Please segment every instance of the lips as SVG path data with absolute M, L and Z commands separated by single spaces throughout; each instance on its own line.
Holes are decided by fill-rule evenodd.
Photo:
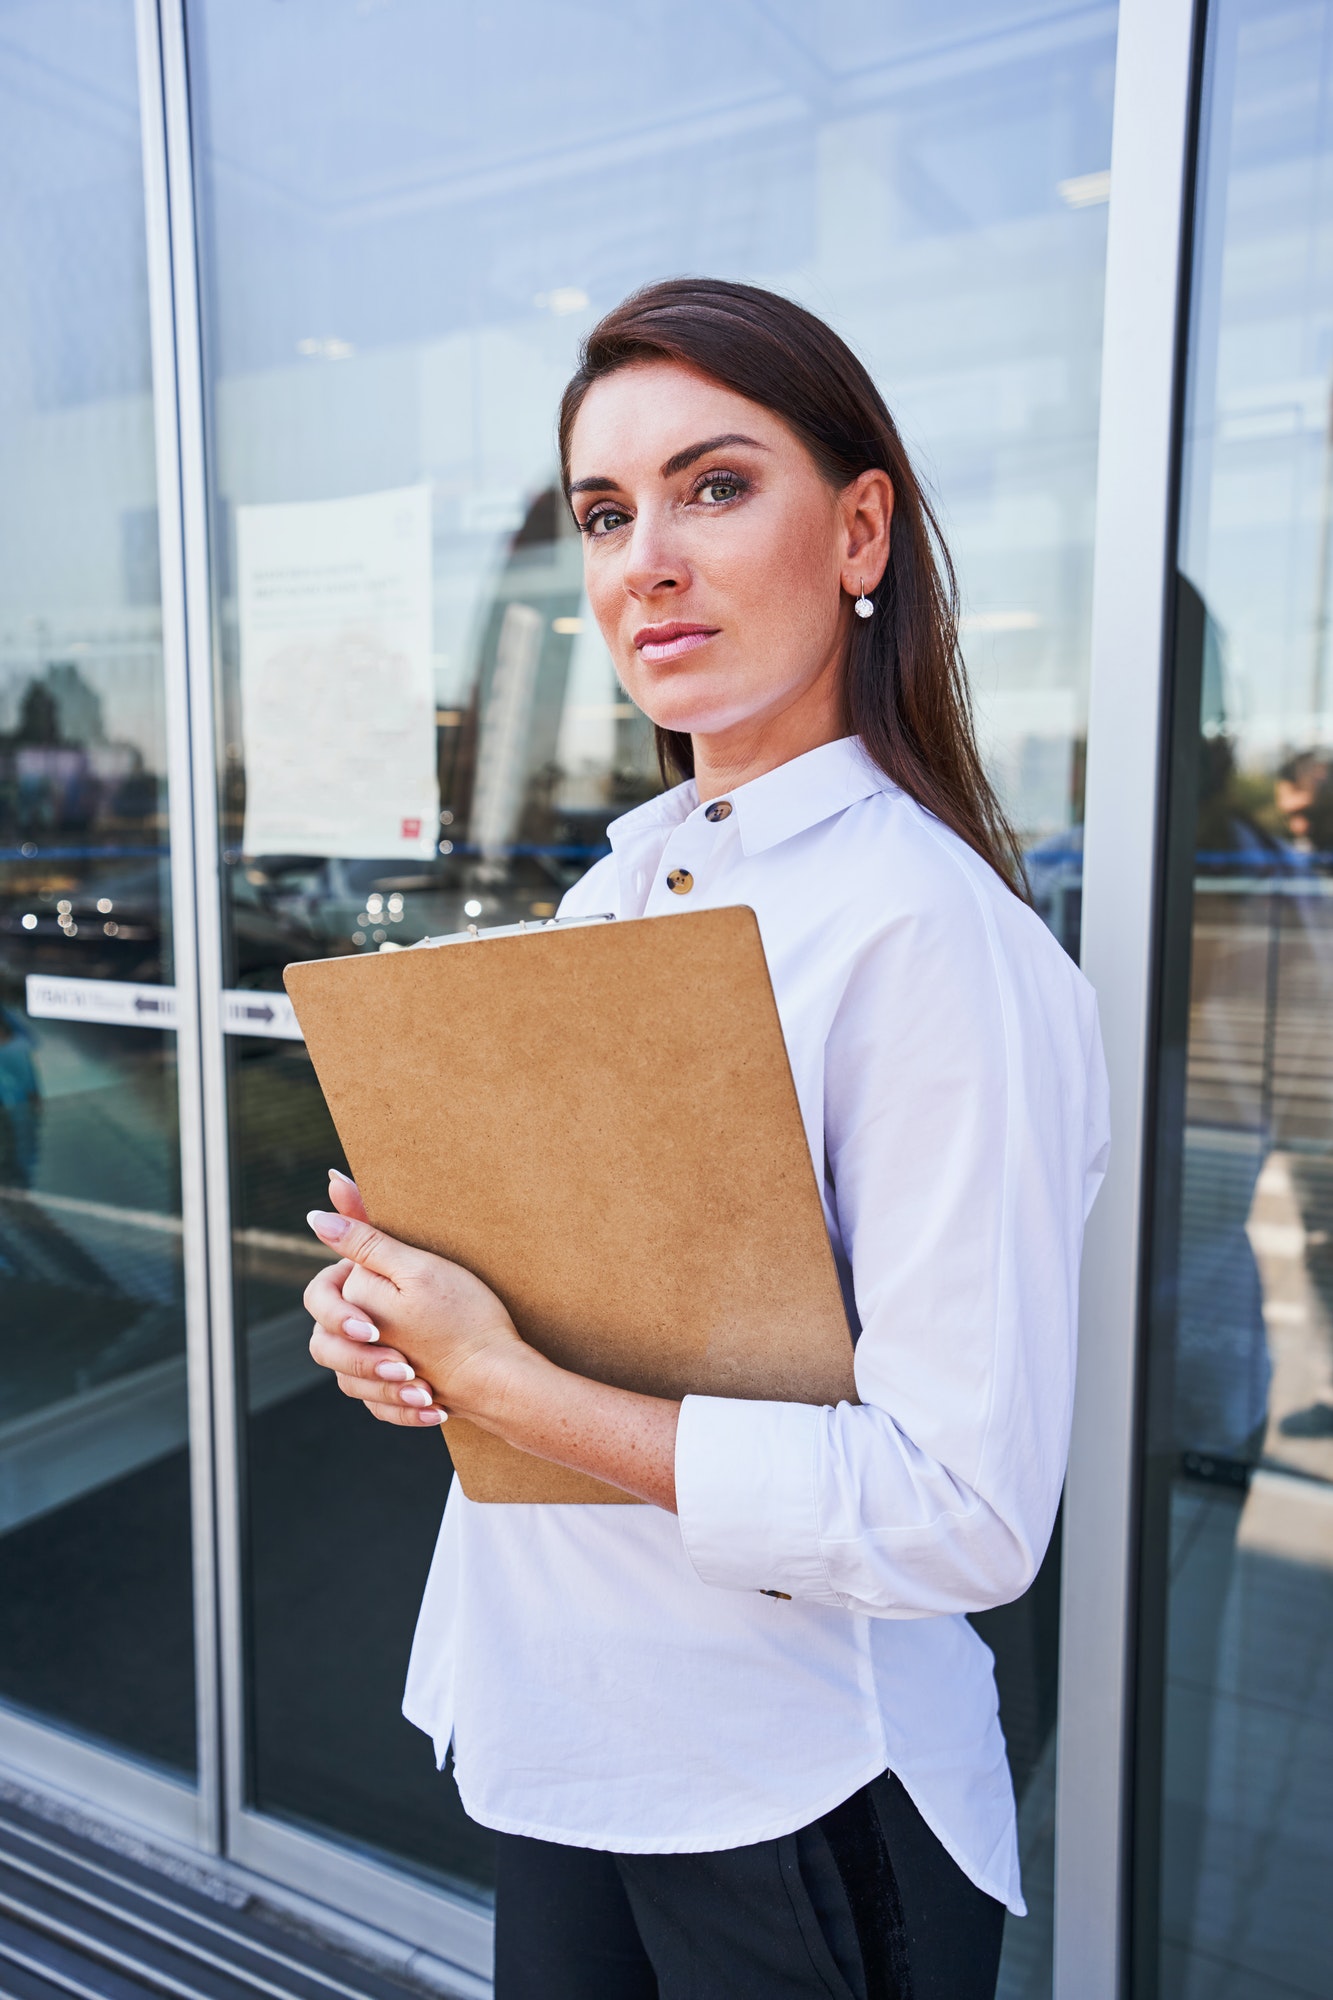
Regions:
M 644 627 L 635 633 L 633 642 L 640 655 L 647 661 L 656 663 L 678 658 L 702 645 L 718 634 L 719 628 L 679 622 L 668 622 Z

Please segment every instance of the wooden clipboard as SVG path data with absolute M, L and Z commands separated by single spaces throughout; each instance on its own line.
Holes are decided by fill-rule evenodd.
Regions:
M 583 922 L 376 955 L 292 964 L 283 975 L 332 1117 L 372 1220 L 392 1235 L 465 1264 L 502 1296 L 523 1336 L 556 1362 L 615 1385 L 678 1398 L 689 1392 L 823 1404 L 854 1399 L 852 1343 L 754 912 L 735 907 L 645 919 Z M 528 1454 L 455 1417 L 442 1430 L 465 1494 L 478 1501 L 631 1503 L 631 1495 Z

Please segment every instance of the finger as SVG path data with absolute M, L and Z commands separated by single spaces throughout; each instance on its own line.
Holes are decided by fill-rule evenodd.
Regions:
M 417 1382 L 403 1387 L 371 1381 L 356 1375 L 336 1373 L 335 1380 L 341 1394 L 349 1400 L 363 1404 L 375 1414 L 387 1413 L 397 1420 L 435 1422 L 441 1420 L 430 1413 L 439 1408 L 432 1393 L 424 1383 Z
M 309 1341 L 310 1357 L 319 1365 L 340 1374 L 377 1384 L 403 1386 L 416 1380 L 415 1372 L 409 1362 L 396 1351 L 347 1337 L 338 1331 L 316 1323 Z
M 343 1259 L 339 1264 L 325 1268 L 308 1284 L 303 1295 L 305 1308 L 312 1318 L 331 1331 L 341 1330 L 351 1338 L 368 1343 L 378 1342 L 380 1336 L 379 1329 L 360 1309 L 361 1299 L 348 1297 L 346 1286 L 358 1273 L 358 1267 Z
M 328 1169 L 329 1197 L 333 1209 L 346 1218 L 363 1221 L 368 1219 L 359 1189 L 354 1181 L 336 1169 Z
M 433 1393 L 425 1383 L 417 1380 L 405 1385 L 397 1381 L 380 1381 L 357 1372 L 349 1373 L 335 1369 L 336 1379 L 342 1393 L 351 1399 L 398 1408 L 422 1409 L 430 1407 L 435 1401 Z
M 345 1307 L 351 1312 L 362 1317 L 385 1332 L 392 1315 L 402 1302 L 402 1293 L 392 1282 L 356 1264 L 352 1264 L 349 1273 L 342 1283 L 342 1295 Z
M 343 1286 L 356 1267 L 348 1260 L 342 1260 L 338 1263 L 321 1269 L 308 1283 L 303 1294 L 303 1305 L 310 1316 L 324 1324 L 335 1325 L 356 1308 L 348 1306 L 343 1297 Z
M 396 1406 L 374 1402 L 367 1402 L 364 1406 L 368 1413 L 378 1422 L 405 1427 L 414 1427 L 415 1412 Z
M 338 1376 L 338 1384 L 344 1395 L 363 1404 L 377 1420 L 409 1427 L 435 1427 L 446 1421 L 446 1413 L 429 1400 L 424 1404 L 409 1404 L 366 1394 L 368 1385 L 356 1378 L 345 1378 Z
M 323 1268 L 307 1285 L 304 1295 L 306 1309 L 312 1317 L 331 1330 L 349 1327 L 353 1337 L 371 1341 L 381 1332 L 385 1318 L 400 1301 L 400 1293 L 391 1282 L 375 1275 L 348 1259 L 342 1259 L 336 1264 Z
M 340 1256 L 353 1260 L 357 1265 L 397 1286 L 404 1284 L 419 1266 L 422 1253 L 376 1229 L 370 1223 L 352 1219 L 336 1213 L 310 1211 L 307 1217 L 308 1224 L 319 1239 L 334 1248 Z
M 373 1385 L 356 1377 L 339 1374 L 335 1378 L 340 1392 L 350 1400 L 361 1403 L 375 1415 L 386 1420 L 403 1421 L 415 1416 L 417 1406 L 403 1404 L 390 1394 L 377 1392 L 384 1385 Z

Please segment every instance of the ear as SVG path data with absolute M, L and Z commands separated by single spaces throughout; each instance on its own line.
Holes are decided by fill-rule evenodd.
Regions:
M 872 592 L 882 578 L 888 562 L 895 491 L 886 471 L 871 468 L 850 482 L 839 495 L 843 532 L 842 589 L 855 598 L 863 587 Z

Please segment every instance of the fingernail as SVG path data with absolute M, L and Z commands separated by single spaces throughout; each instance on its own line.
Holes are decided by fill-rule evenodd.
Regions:
M 349 1187 L 355 1188 L 356 1184 L 349 1176 L 336 1169 L 328 1169 L 328 1175 L 331 1180 L 336 1180 Z
M 400 1390 L 400 1401 L 406 1405 L 425 1408 L 433 1401 L 430 1389 L 423 1384 L 415 1384 Z
M 367 1342 L 375 1342 L 379 1340 L 379 1331 L 371 1322 L 358 1317 L 351 1317 L 343 1322 L 343 1332 L 351 1338 Z
M 309 1211 L 306 1219 L 313 1232 L 322 1240 L 328 1242 L 335 1242 L 341 1239 L 351 1225 L 348 1219 L 337 1214 L 318 1211 Z
M 422 1425 L 434 1425 L 443 1424 L 447 1419 L 447 1413 L 437 1407 L 432 1407 L 421 1410 L 418 1416 L 418 1423 Z
M 406 1383 L 415 1380 L 414 1370 L 403 1361 L 384 1361 L 376 1366 L 374 1373 L 382 1380 Z

